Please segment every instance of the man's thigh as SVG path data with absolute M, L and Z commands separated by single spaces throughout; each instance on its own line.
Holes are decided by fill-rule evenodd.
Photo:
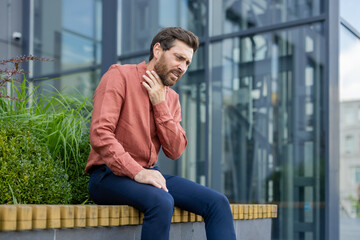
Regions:
M 164 175 L 165 179 L 170 193 L 174 199 L 175 206 L 177 206 L 183 209 L 203 216 L 203 215 L 207 213 L 211 205 L 219 199 L 222 199 L 224 196 L 220 193 L 214 190 L 191 181 L 177 176 L 168 175 Z
M 137 182 L 127 177 L 121 177 L 114 174 L 112 172 L 108 167 L 104 166 L 92 173 L 90 177 L 89 190 L 91 198 L 93 199 L 95 203 L 99 204 L 112 205 L 110 204 L 119 205 L 128 205 L 133 206 L 144 213 L 148 208 L 151 208 L 153 203 L 155 204 L 161 202 L 161 200 L 166 199 L 172 198 L 170 194 L 161 189 L 159 189 L 151 185 L 143 184 Z

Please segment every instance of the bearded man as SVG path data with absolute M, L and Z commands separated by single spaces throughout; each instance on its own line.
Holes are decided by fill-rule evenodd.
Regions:
M 186 179 L 176 176 L 162 174 L 156 164 L 160 147 L 170 159 L 178 159 L 186 148 L 187 142 L 185 132 L 180 124 L 181 118 L 181 110 L 178 94 L 168 86 L 174 86 L 186 72 L 199 45 L 198 39 L 192 32 L 176 27 L 162 29 L 154 38 L 151 45 L 149 62 L 143 62 L 137 65 L 112 65 L 102 78 L 94 94 L 94 104 L 90 135 L 92 149 L 89 156 L 85 171 L 90 174 L 89 191 L 91 197 L 95 203 L 105 205 L 130 205 L 144 213 L 141 240 L 149 239 L 164 240 L 169 238 L 169 233 L 174 205 L 204 217 L 207 239 L 220 240 L 231 240 L 236 239 L 231 212 L 228 199 L 222 194 Z

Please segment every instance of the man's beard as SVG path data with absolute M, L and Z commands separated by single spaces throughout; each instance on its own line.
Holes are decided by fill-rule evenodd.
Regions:
M 154 65 L 154 69 L 160 78 L 162 82 L 165 86 L 173 86 L 181 77 L 181 72 L 178 70 L 177 69 L 173 70 L 169 70 L 166 64 L 166 61 L 162 58 L 164 57 L 160 57 L 159 62 Z M 177 80 L 172 80 L 169 75 L 172 73 L 170 72 L 175 72 L 178 76 Z

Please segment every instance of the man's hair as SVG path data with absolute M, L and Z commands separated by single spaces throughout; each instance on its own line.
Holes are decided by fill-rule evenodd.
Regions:
M 150 54 L 149 61 L 151 61 L 154 56 L 153 53 L 153 48 L 156 43 L 160 43 L 161 46 L 164 51 L 170 50 L 169 49 L 174 46 L 174 42 L 176 39 L 179 40 L 183 42 L 193 49 L 195 53 L 199 46 L 199 44 L 198 37 L 190 31 L 183 29 L 179 27 L 169 27 L 161 30 L 153 39 L 150 48 Z

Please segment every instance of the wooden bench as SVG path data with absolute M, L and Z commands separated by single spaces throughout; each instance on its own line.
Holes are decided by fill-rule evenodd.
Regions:
M 137 225 L 142 223 L 143 213 L 141 213 L 133 207 L 123 205 L 119 206 L 101 205 L 20 205 L 0 205 L 0 231 L 28 230 L 35 229 L 60 228 L 89 227 L 108 226 Z M 273 218 L 277 218 L 277 205 L 263 204 L 231 204 L 231 208 L 233 215 L 233 219 L 237 220 Z M 175 207 L 172 221 L 173 223 L 188 222 L 196 222 L 203 221 L 202 217 L 179 208 Z
M 35 234 L 52 230 L 51 234 L 56 235 L 56 231 L 71 231 L 65 229 L 94 229 L 100 228 L 105 232 L 107 227 L 120 227 L 124 226 L 123 229 L 130 229 L 125 226 L 136 226 L 141 227 L 143 216 L 139 211 L 132 207 L 124 205 L 29 205 L 20 205 L 0 205 L 0 237 L 13 238 L 16 233 L 16 239 L 26 239 L 32 234 L 38 239 L 47 239 L 49 238 L 39 237 Z M 231 208 L 233 215 L 234 223 L 245 220 L 255 220 L 277 218 L 277 205 L 267 204 L 231 204 Z M 193 223 L 192 226 L 198 222 L 203 222 L 202 217 L 193 213 L 175 207 L 173 216 L 172 223 Z M 179 231 L 194 231 L 194 227 L 186 228 L 183 227 L 174 235 L 179 235 Z M 247 225 L 240 230 L 243 232 L 248 230 L 250 225 Z M 176 239 L 203 239 L 203 237 L 198 238 L 186 237 Z M 137 237 L 125 238 L 128 239 L 139 239 L 139 235 Z M 255 231 L 258 231 L 259 227 L 255 227 Z M 267 227 L 269 233 L 271 227 Z M 96 236 L 91 239 L 99 239 Z M 23 236 L 18 235 L 24 232 Z M 236 224 L 234 228 L 239 228 Z M 198 229 L 203 229 L 203 227 L 198 227 Z M 68 234 L 70 236 L 75 234 Z M 39 232 L 38 230 L 44 230 Z

